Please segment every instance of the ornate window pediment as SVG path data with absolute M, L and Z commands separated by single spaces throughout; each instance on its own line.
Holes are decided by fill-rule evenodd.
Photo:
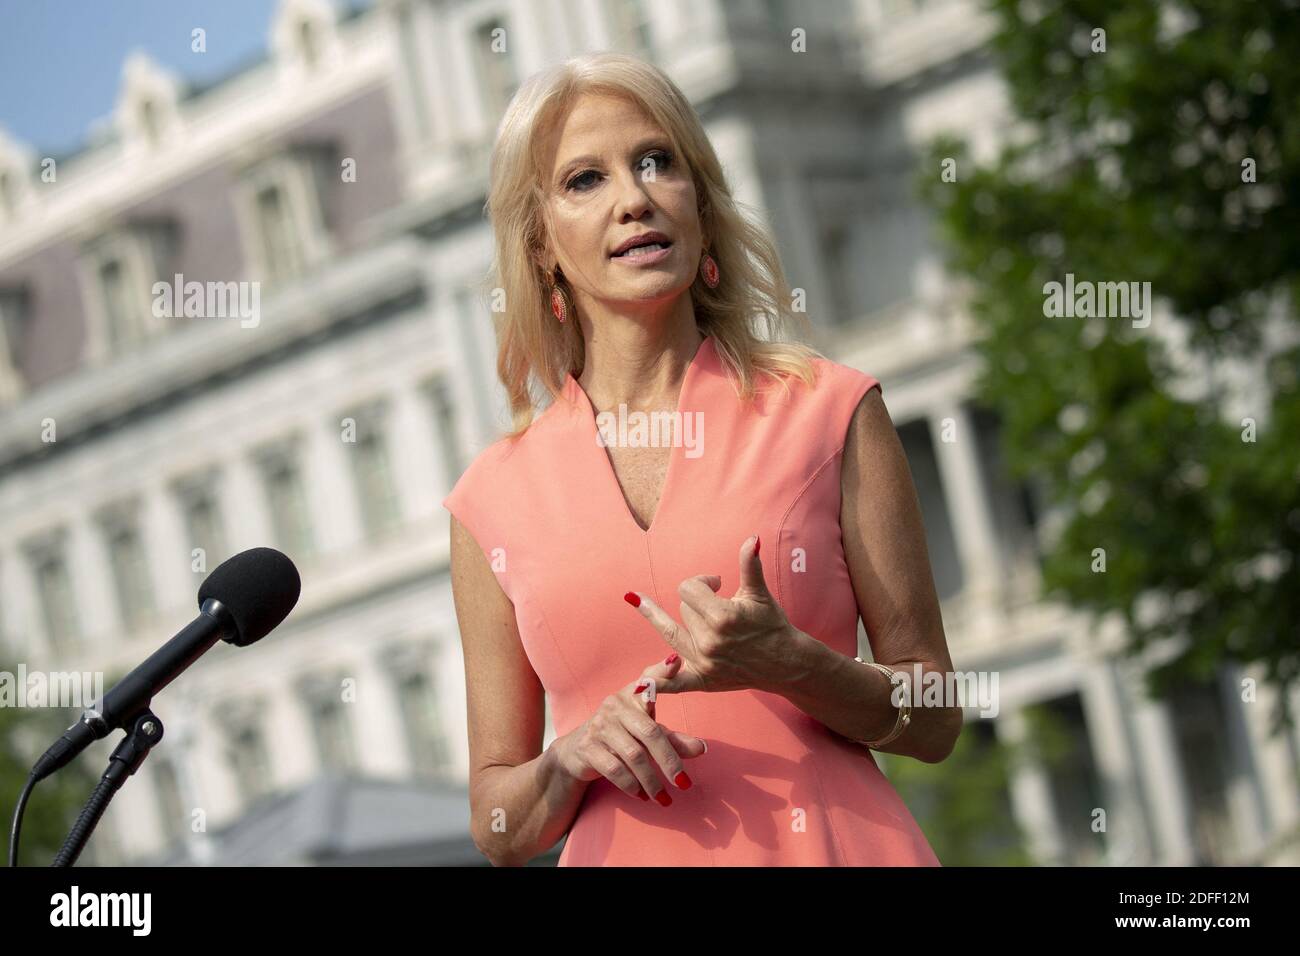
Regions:
M 170 142 L 181 126 L 178 105 L 181 86 L 180 81 L 144 54 L 138 52 L 131 55 L 124 64 L 122 86 L 116 106 L 114 119 L 127 152 L 137 152 L 156 149 Z
M 306 142 L 294 144 L 247 165 L 241 177 L 240 210 L 249 262 L 248 275 L 271 284 L 280 284 L 304 275 L 331 255 L 330 231 L 334 222 L 333 203 L 339 178 L 336 147 L 326 142 Z
M 180 234 L 178 224 L 168 219 L 130 220 L 104 231 L 83 245 L 81 259 L 81 279 L 88 320 L 88 360 L 93 363 L 106 361 L 173 327 L 175 321 L 156 309 L 152 289 L 156 282 L 172 283 Z

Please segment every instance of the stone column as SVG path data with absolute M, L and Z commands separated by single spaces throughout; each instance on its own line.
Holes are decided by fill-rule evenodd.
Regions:
M 1011 798 L 1018 823 L 1027 835 L 1031 854 L 1037 865 L 1060 865 L 1065 863 L 1065 845 L 1047 773 L 1036 761 L 1019 761 L 1012 769 Z M 1006 709 L 993 725 L 1000 740 L 1016 748 L 1024 747 L 1028 736 L 1027 722 L 1022 709 Z
M 1192 866 L 1196 855 L 1193 831 L 1193 811 L 1182 767 L 1181 758 L 1167 703 L 1147 696 L 1142 686 L 1140 673 L 1125 664 L 1120 664 L 1122 696 L 1126 703 L 1137 744 L 1137 768 L 1151 811 L 1150 823 L 1158 850 L 1155 865 Z
M 1255 698 L 1241 704 L 1254 778 L 1260 790 L 1265 812 L 1263 835 L 1265 850 L 1269 845 L 1281 844 L 1300 827 L 1300 770 L 1295 752 L 1288 743 L 1286 727 L 1281 727 L 1275 735 L 1271 726 L 1274 711 L 1282 701 L 1279 688 L 1265 681 L 1263 666 L 1255 665 L 1242 670 L 1238 676 L 1253 679 L 1255 683 Z M 1292 841 L 1262 863 L 1295 866 L 1300 864 L 1300 845 Z
M 424 519 L 437 511 L 440 498 L 436 497 L 442 483 L 440 453 L 435 441 L 436 424 L 430 401 L 417 382 L 408 378 L 395 384 L 384 426 L 384 441 L 389 454 L 395 491 L 402 508 L 404 524 Z
M 367 653 L 360 657 L 347 669 L 357 682 L 357 697 L 354 706 L 358 760 L 364 773 L 393 778 L 401 778 L 411 775 L 405 729 L 402 719 L 400 702 L 393 682 L 392 663 L 385 657 Z
M 78 514 L 74 519 L 63 553 L 66 561 L 76 608 L 77 626 L 82 646 L 95 655 L 94 660 L 100 663 L 111 657 L 122 634 L 121 614 L 113 581 L 107 549 L 98 525 L 89 514 Z
M 179 794 L 184 811 L 182 838 L 192 861 L 200 865 L 210 864 L 215 854 L 215 845 L 210 834 L 216 820 L 220 818 L 211 787 L 205 788 L 206 776 L 202 774 L 198 753 L 200 746 L 206 742 L 201 726 L 203 719 L 193 695 L 185 695 L 176 708 L 170 708 L 165 723 L 165 737 L 176 768 Z M 204 830 L 195 831 L 193 815 L 196 808 L 204 812 Z
M 1148 815 L 1141 798 L 1136 760 L 1124 720 L 1123 703 L 1113 665 L 1107 658 L 1091 660 L 1081 676 L 1080 692 L 1093 754 L 1107 801 L 1106 859 L 1109 865 L 1149 865 L 1156 857 L 1156 848 L 1152 842 Z
M 233 455 L 227 460 L 218 483 L 218 498 L 225 527 L 225 536 L 232 554 L 258 546 L 274 546 L 274 535 L 268 512 L 266 493 L 260 473 L 253 459 L 247 454 L 240 453 Z
M 362 521 L 353 472 L 356 444 L 344 444 L 342 419 L 357 412 L 355 407 L 344 405 L 328 410 L 324 416 L 313 416 L 296 450 L 310 515 L 311 531 L 317 556 L 344 553 L 358 547 L 364 539 Z M 358 433 L 370 423 L 358 418 L 356 426 Z
M 191 558 L 179 502 L 166 482 L 160 479 L 151 481 L 142 491 L 143 503 L 139 530 L 155 594 L 154 605 L 163 628 L 171 626 L 173 617 L 194 606 L 197 589 L 204 576 L 191 572 Z
M 990 501 L 981 470 L 977 443 L 979 439 L 973 418 L 959 401 L 950 400 L 931 409 L 929 420 L 932 441 L 956 545 L 963 571 L 964 591 L 969 598 L 973 610 L 987 608 L 987 601 L 996 600 L 1006 573 L 989 506 Z M 945 427 L 945 419 L 952 419 L 951 429 Z M 951 441 L 944 441 L 946 434 L 952 437 Z
M 291 682 L 289 673 L 281 673 L 280 678 L 284 691 L 268 697 L 266 710 L 267 748 L 269 763 L 277 769 L 278 778 L 289 788 L 303 787 L 321 771 L 317 758 L 317 746 L 306 701 Z

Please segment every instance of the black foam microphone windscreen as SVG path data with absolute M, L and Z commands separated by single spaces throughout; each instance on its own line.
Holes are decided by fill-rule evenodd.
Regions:
M 294 607 L 300 595 L 301 581 L 295 565 L 285 554 L 272 548 L 258 547 L 237 554 L 220 564 L 203 582 L 197 595 L 200 609 L 207 598 L 215 598 L 230 612 L 238 632 L 228 642 L 237 646 L 245 646 L 259 640 L 280 624 Z

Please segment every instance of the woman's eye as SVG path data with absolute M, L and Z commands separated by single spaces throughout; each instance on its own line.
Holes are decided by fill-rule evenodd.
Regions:
M 673 159 L 671 154 L 663 150 L 658 150 L 649 154 L 642 162 L 642 169 L 652 168 L 657 170 L 669 168 L 672 165 Z
M 590 170 L 587 170 L 570 179 L 566 185 L 570 189 L 574 189 L 576 184 L 577 184 L 588 176 L 595 175 L 594 171 Z
M 641 162 L 639 169 L 643 172 L 648 169 L 652 169 L 656 171 L 668 169 L 672 166 L 673 160 L 672 154 L 661 149 L 648 154 Z M 567 190 L 586 191 L 581 185 L 587 177 L 599 175 L 595 170 L 585 170 L 567 181 L 566 186 Z

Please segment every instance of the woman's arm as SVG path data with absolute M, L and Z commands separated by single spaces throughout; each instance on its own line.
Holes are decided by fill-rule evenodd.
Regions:
M 846 558 L 857 601 L 875 661 L 897 670 L 911 683 L 913 665 L 919 663 L 922 672 L 950 673 L 952 668 L 928 554 L 920 506 L 904 452 L 879 390 L 873 388 L 863 397 L 852 417 L 843 454 L 841 523 Z M 877 739 L 891 732 L 896 718 L 889 680 L 875 668 L 866 667 L 800 631 L 801 666 L 779 692 L 809 714 L 841 734 L 857 739 Z M 911 722 L 901 735 L 879 749 L 933 763 L 950 755 L 962 727 L 961 707 L 919 707 L 919 692 L 912 693 Z
M 557 762 L 554 747 L 542 750 L 545 717 L 543 689 L 524 652 L 511 603 L 502 590 L 483 550 L 454 515 L 451 519 L 451 575 L 466 672 L 470 765 L 471 833 L 475 844 L 495 866 L 521 865 L 553 846 L 568 830 L 580 805 L 588 783 L 564 771 Z

